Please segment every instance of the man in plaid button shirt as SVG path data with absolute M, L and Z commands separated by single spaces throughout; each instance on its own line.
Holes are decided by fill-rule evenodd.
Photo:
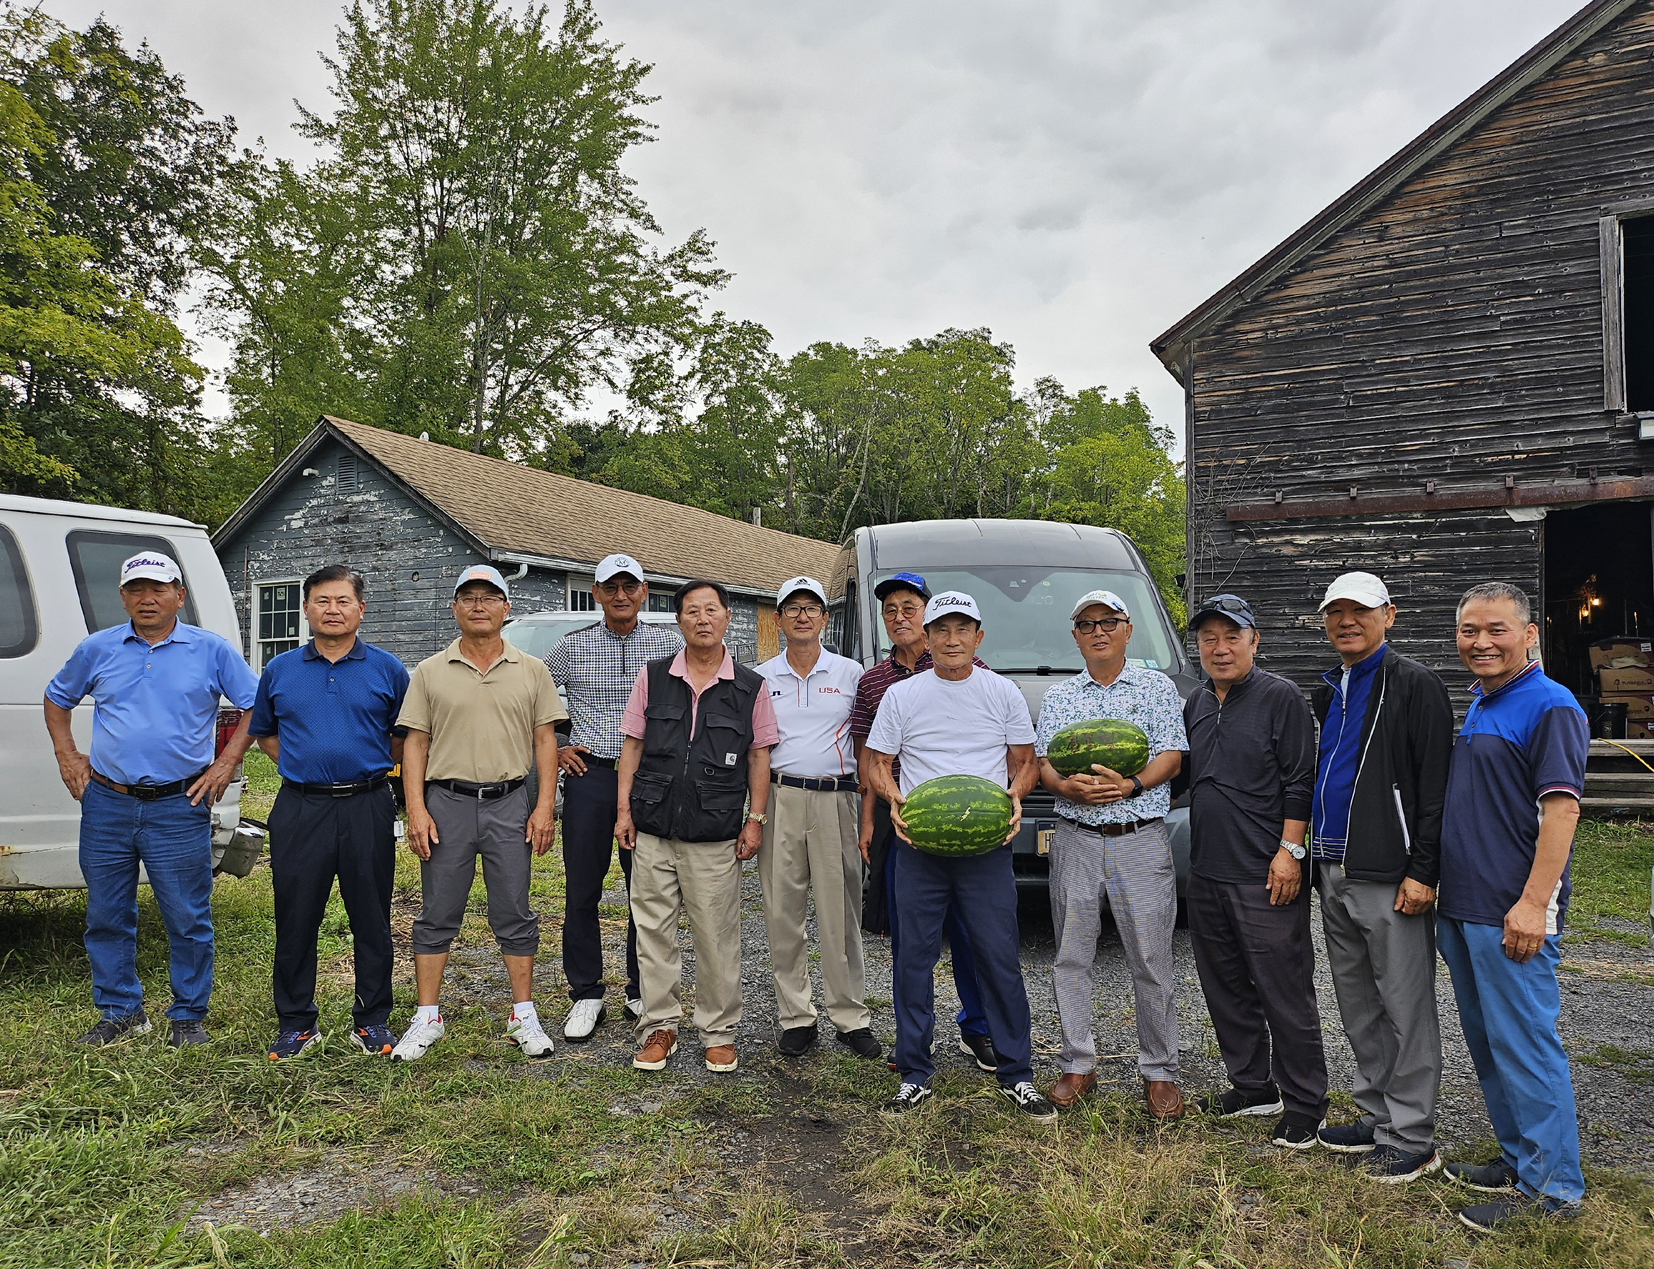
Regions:
M 645 624 L 638 619 L 647 606 L 648 588 L 641 565 L 627 554 L 612 554 L 597 565 L 592 593 L 604 615 L 603 620 L 562 640 L 544 660 L 567 699 L 572 727 L 569 745 L 559 748 L 559 765 L 564 780 L 563 849 L 566 889 L 562 961 L 572 1005 L 563 1030 L 571 1042 L 588 1039 L 605 1016 L 602 945 L 597 911 L 612 858 L 617 807 L 617 762 L 622 746 L 621 718 L 637 675 L 650 660 L 675 655 L 683 645 L 676 626 Z M 628 917 L 626 1008 L 636 1016 L 640 991 L 635 928 Z M 629 891 L 633 851 L 622 850 L 619 856 Z

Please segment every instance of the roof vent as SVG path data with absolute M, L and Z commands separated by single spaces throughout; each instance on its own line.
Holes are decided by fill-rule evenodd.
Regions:
M 423 442 L 429 442 L 429 435 L 428 431 L 424 431 L 419 435 L 419 440 Z
M 357 457 L 353 454 L 340 455 L 337 463 L 336 480 L 336 493 L 349 493 L 357 491 Z

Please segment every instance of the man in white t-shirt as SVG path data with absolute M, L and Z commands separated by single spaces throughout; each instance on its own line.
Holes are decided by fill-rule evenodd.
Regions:
M 892 686 L 884 696 L 865 745 L 873 790 L 889 802 L 896 832 L 895 899 L 902 913 L 902 936 L 894 969 L 898 1005 L 895 1059 L 903 1084 L 884 1110 L 904 1114 L 929 1099 L 934 1068 L 930 1052 L 934 1022 L 934 969 L 939 957 L 943 923 L 950 900 L 956 903 L 972 942 L 984 1005 L 999 1060 L 996 1076 L 1005 1095 L 1034 1122 L 1054 1123 L 1057 1109 L 1032 1085 L 1030 1016 L 1019 960 L 1016 891 L 1009 846 L 1020 824 L 1021 798 L 1036 784 L 1035 732 L 1024 697 L 1011 681 L 973 666 L 973 656 L 983 638 L 980 610 L 971 596 L 954 590 L 933 596 L 923 614 L 934 667 Z M 1010 831 L 1000 848 L 972 858 L 945 858 L 919 851 L 909 843 L 901 809 L 910 790 L 932 778 L 962 774 L 978 776 L 1007 788 L 1014 808 Z M 900 782 L 892 778 L 892 759 L 900 757 Z
M 824 1004 L 838 1041 L 862 1058 L 877 1059 L 883 1051 L 871 1031 L 865 990 L 860 923 L 863 861 L 858 848 L 859 808 L 856 748 L 850 729 L 850 716 L 863 668 L 856 662 L 823 649 L 820 639 L 828 619 L 825 587 L 813 577 L 799 576 L 786 581 L 777 593 L 776 610 L 785 648 L 781 654 L 759 665 L 781 737 L 770 753 L 771 806 L 757 860 L 781 1032 L 778 1047 L 784 1057 L 799 1057 L 817 1042 L 817 1011 L 811 1001 L 806 923 L 808 897 L 813 888 Z

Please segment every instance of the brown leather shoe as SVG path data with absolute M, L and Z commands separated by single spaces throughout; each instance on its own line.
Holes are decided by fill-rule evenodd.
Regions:
M 1096 1072 L 1063 1074 L 1053 1086 L 1047 1095 L 1049 1101 L 1059 1108 L 1066 1109 L 1072 1107 L 1095 1087 L 1097 1080 Z
M 737 1052 L 733 1045 L 709 1046 L 705 1051 L 705 1065 L 707 1070 L 714 1072 L 729 1072 L 735 1070 L 738 1064 Z
M 637 1069 L 655 1071 L 661 1070 L 667 1065 L 667 1061 L 677 1050 L 677 1036 L 675 1030 L 668 1028 L 660 1028 L 651 1032 L 633 1059 L 632 1065 Z
M 1151 1115 L 1158 1119 L 1165 1120 L 1179 1118 L 1184 1112 L 1184 1106 L 1179 1087 L 1174 1081 L 1152 1081 L 1144 1079 L 1145 1095 Z

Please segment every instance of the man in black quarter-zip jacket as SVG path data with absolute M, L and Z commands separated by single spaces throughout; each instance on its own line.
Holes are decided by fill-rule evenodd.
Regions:
M 1188 697 L 1184 710 L 1190 751 L 1191 853 L 1186 899 L 1191 942 L 1203 990 L 1232 1088 L 1201 1100 L 1202 1110 L 1228 1117 L 1282 1113 L 1273 1134 L 1274 1145 L 1298 1150 L 1314 1147 L 1327 1110 L 1327 1077 L 1313 974 L 1305 844 L 1314 778 L 1312 720 L 1302 692 L 1288 680 L 1254 666 L 1259 638 L 1251 605 L 1231 594 L 1209 599 L 1189 621 L 1209 682 Z
M 1442 811 L 1453 738 L 1453 713 L 1446 688 L 1436 673 L 1390 649 L 1385 636 L 1397 612 L 1380 577 L 1352 571 L 1331 582 L 1320 607 L 1329 641 L 1341 659 L 1312 695 L 1313 709 L 1321 728 L 1312 820 L 1312 849 L 1329 962 L 1342 1019 L 1358 1065 L 1353 1092 L 1361 1119 L 1319 1131 L 1321 1145 L 1343 1153 L 1366 1153 L 1362 1171 L 1379 1182 L 1407 1182 L 1441 1167 L 1434 1140 L 1434 1114 L 1443 1065 L 1435 993 L 1434 891 L 1438 880 Z

